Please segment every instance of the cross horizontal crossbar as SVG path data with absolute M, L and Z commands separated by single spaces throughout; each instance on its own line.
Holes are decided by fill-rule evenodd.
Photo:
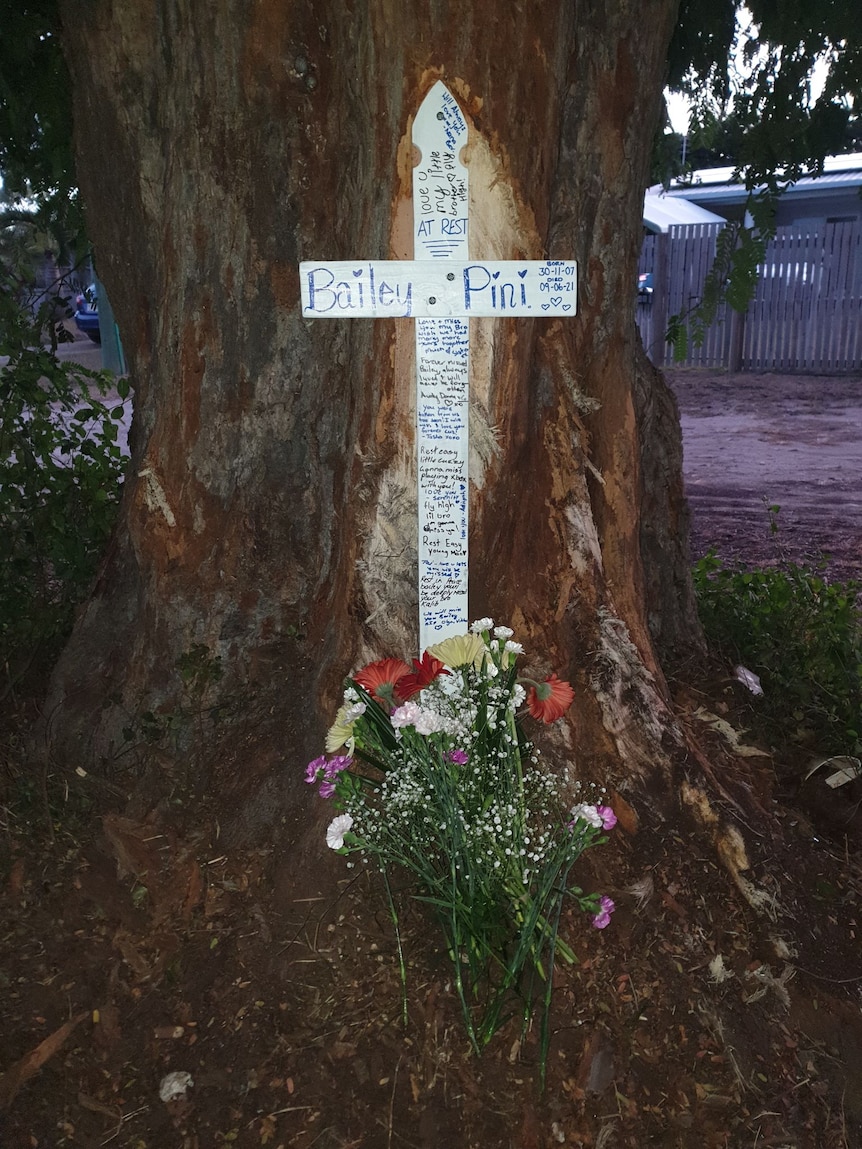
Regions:
M 577 264 L 573 261 L 459 261 L 444 259 L 409 261 L 329 261 L 303 262 L 300 266 L 302 309 L 305 318 L 361 318 L 534 317 L 573 316 L 576 311 L 577 289 Z

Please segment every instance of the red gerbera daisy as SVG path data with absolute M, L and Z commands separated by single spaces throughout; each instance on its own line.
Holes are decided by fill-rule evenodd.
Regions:
M 556 674 L 552 674 L 545 682 L 532 686 L 528 693 L 527 700 L 528 707 L 532 716 L 548 724 L 560 718 L 571 704 L 574 698 L 574 692 L 568 681 L 560 680 Z
M 406 674 L 396 684 L 396 693 L 401 700 L 406 701 L 430 683 L 437 677 L 441 675 L 449 675 L 451 672 L 445 668 L 444 663 L 425 650 L 421 660 L 413 660 L 413 671 Z
M 394 700 L 393 694 L 395 685 L 399 679 L 410 673 L 410 668 L 404 661 L 394 658 L 388 658 L 371 663 L 354 675 L 354 681 L 380 702 L 394 706 Z

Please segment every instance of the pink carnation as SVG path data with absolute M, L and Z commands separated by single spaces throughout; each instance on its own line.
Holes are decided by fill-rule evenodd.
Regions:
M 611 830 L 617 823 L 618 819 L 612 808 L 608 806 L 597 806 L 596 811 L 601 819 L 602 825 L 605 830 Z
M 352 763 L 353 759 L 346 755 L 339 755 L 327 760 L 324 755 L 317 758 L 308 763 L 305 773 L 305 782 L 314 785 L 323 775 L 318 793 L 322 798 L 330 798 L 335 791 L 334 781 L 340 772 L 348 768 Z
M 306 783 L 313 784 L 317 781 L 320 771 L 326 767 L 326 759 L 323 755 L 307 763 L 305 774 L 305 779 Z
M 605 929 L 610 922 L 610 916 L 615 910 L 615 903 L 609 896 L 602 896 L 599 903 L 600 907 L 599 912 L 594 915 L 591 924 L 598 929 Z
M 330 759 L 324 766 L 325 777 L 329 780 L 334 779 L 342 771 L 346 769 L 351 765 L 353 760 L 351 756 L 347 755 L 338 755 Z

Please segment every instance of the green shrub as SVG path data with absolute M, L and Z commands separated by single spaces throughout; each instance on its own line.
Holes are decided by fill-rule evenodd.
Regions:
M 57 358 L 56 300 L 48 303 L 35 315 L 21 303 L 9 280 L 0 270 L 0 356 L 8 357 L 8 365 L 0 367 L 0 574 L 0 654 L 7 690 L 41 652 L 53 652 L 70 627 L 75 605 L 86 595 L 115 520 L 125 462 L 117 442 L 118 423 L 122 416 L 122 403 L 109 407 L 104 398 L 112 385 L 123 399 L 128 393 L 128 383 Z
M 820 575 L 790 563 L 777 568 L 725 567 L 712 551 L 694 566 L 694 580 L 702 623 L 710 646 L 733 663 L 740 663 L 760 676 L 765 694 L 754 702 L 767 732 L 779 743 L 800 739 L 822 753 L 859 754 L 862 733 L 862 618 L 857 601 L 862 583 L 829 584 Z

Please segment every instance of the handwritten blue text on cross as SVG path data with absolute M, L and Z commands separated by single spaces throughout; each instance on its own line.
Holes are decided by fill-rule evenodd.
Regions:
M 573 261 L 458 261 L 450 259 L 431 260 L 304 263 L 299 267 L 303 315 L 307 318 L 388 318 L 503 317 L 527 316 L 538 318 L 575 315 L 577 307 L 577 267 Z

